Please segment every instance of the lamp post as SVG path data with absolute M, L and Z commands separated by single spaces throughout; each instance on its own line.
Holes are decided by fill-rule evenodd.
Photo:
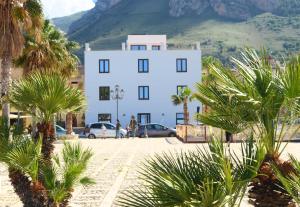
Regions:
M 118 84 L 117 86 L 116 84 L 115 89 L 110 91 L 111 95 L 111 97 L 114 101 L 115 99 L 117 103 L 117 121 L 119 118 L 119 100 L 122 100 L 124 97 L 124 90 L 119 88 L 121 87 Z

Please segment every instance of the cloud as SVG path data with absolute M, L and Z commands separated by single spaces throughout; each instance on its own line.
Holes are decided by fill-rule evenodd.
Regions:
M 66 16 L 76 13 L 81 11 L 88 10 L 94 7 L 94 5 L 95 5 L 93 0 L 41 0 L 42 3 L 44 8 L 44 11 L 46 18 L 50 18 Z

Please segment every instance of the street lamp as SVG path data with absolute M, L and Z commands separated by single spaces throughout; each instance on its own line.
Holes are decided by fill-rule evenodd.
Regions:
M 120 118 L 118 118 L 119 116 L 119 100 L 122 100 L 124 97 L 124 90 L 119 88 L 121 87 L 118 85 L 116 85 L 114 90 L 112 90 L 110 91 L 111 95 L 111 97 L 114 101 L 115 99 L 117 103 L 117 120 Z

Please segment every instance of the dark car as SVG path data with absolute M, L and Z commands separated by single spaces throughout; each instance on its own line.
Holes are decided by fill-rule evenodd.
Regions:
M 176 129 L 171 128 L 163 126 L 163 125 L 152 123 L 148 124 L 141 125 L 138 127 L 137 134 L 138 137 L 175 137 L 176 135 Z

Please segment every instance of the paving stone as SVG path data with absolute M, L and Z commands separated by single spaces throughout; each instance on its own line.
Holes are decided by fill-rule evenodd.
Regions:
M 81 187 L 77 187 L 70 202 L 70 207 L 117 207 L 116 199 L 121 195 L 122 191 L 126 190 L 135 185 L 138 185 L 138 172 L 139 168 L 146 158 L 149 158 L 157 153 L 160 154 L 163 152 L 172 153 L 177 153 L 188 150 L 194 150 L 198 147 L 207 147 L 207 144 L 183 144 L 175 138 L 155 138 L 151 139 L 125 139 L 121 140 L 109 139 L 104 139 L 90 140 L 86 139 L 78 141 L 85 147 L 92 149 L 94 155 L 88 167 L 86 174 L 91 177 L 96 181 L 96 184 L 85 188 Z M 6 166 L 0 164 L 0 207 L 21 207 L 22 205 L 18 197 L 14 192 L 9 180 Z M 300 158 L 300 153 L 299 149 L 300 143 L 290 143 L 287 148 L 287 152 L 292 154 L 298 158 Z M 231 148 L 235 150 L 239 153 L 240 144 L 232 144 Z M 55 152 L 59 152 L 63 146 L 62 144 L 56 144 Z M 246 201 L 242 206 L 248 206 Z

